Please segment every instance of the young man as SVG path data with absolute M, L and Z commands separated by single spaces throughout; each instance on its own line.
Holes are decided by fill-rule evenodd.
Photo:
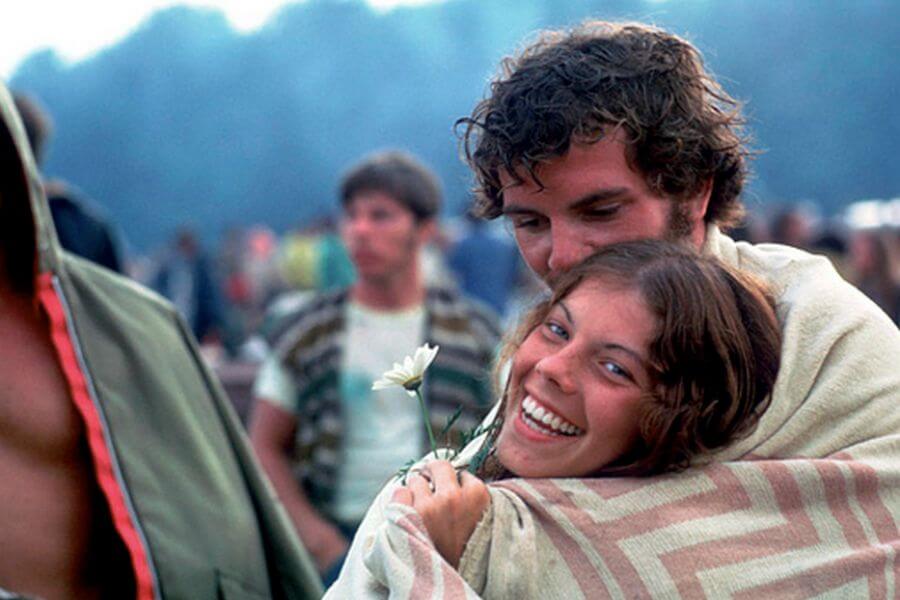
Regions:
M 851 596 L 862 590 L 895 589 L 896 555 L 900 481 L 900 367 L 900 332 L 881 311 L 837 275 L 826 259 L 783 246 L 736 243 L 721 232 L 739 221 L 746 170 L 739 107 L 705 70 L 697 49 L 676 36 L 648 26 L 589 22 L 570 32 L 548 32 L 517 56 L 507 60 L 490 93 L 462 123 L 467 160 L 475 172 L 479 192 L 477 207 L 486 218 L 504 217 L 511 223 L 523 259 L 548 282 L 602 246 L 624 240 L 651 238 L 678 239 L 764 280 L 775 293 L 783 340 L 781 367 L 771 401 L 757 432 L 714 456 L 708 480 L 686 491 L 666 482 L 610 488 L 598 481 L 597 493 L 608 505 L 609 540 L 601 547 L 584 548 L 570 529 L 553 529 L 557 516 L 569 524 L 579 517 L 564 494 L 550 499 L 557 511 L 532 517 L 521 500 L 507 536 L 486 535 L 498 506 L 473 531 L 459 570 L 478 594 L 501 597 L 512 593 L 498 581 L 479 580 L 479 565 L 486 552 L 515 555 L 504 581 L 525 590 L 541 583 L 528 570 L 542 560 L 566 560 L 585 594 L 670 597 L 680 595 L 804 596 L 842 588 Z M 384 581 L 361 561 L 383 519 L 382 510 L 393 492 L 389 485 L 369 510 L 334 593 L 363 598 Z M 535 564 L 515 533 L 515 528 L 541 527 L 552 544 Z M 679 501 L 661 505 L 668 494 Z
M 441 194 L 435 177 L 410 156 L 393 151 L 370 157 L 350 171 L 342 181 L 340 196 L 343 208 L 340 231 L 358 275 L 352 287 L 317 296 L 281 321 L 273 355 L 260 371 L 255 390 L 257 401 L 250 423 L 251 442 L 327 582 L 331 570 L 335 574 L 348 543 L 372 499 L 385 482 L 404 463 L 423 454 L 427 440 L 418 403 L 401 389 L 372 391 L 372 382 L 424 342 L 441 348 L 425 379 L 424 394 L 435 427 L 440 428 L 459 405 L 464 409 L 456 429 L 461 432 L 476 425 L 492 402 L 489 371 L 499 334 L 494 315 L 450 291 L 426 288 L 420 270 L 420 251 L 433 232 Z
M 0 483 L 0 535 L 0 597 L 91 598 L 223 598 L 235 591 L 257 597 L 314 598 L 321 594 L 320 582 L 255 461 L 231 407 L 200 358 L 194 342 L 170 305 L 126 279 L 66 252 L 59 246 L 26 135 L 7 90 L 0 84 Z

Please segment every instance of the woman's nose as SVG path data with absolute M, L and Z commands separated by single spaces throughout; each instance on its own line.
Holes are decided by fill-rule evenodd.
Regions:
M 544 357 L 536 364 L 535 369 L 538 374 L 553 384 L 563 393 L 572 393 L 575 389 L 575 381 L 573 375 L 574 357 L 569 350 L 565 348 Z

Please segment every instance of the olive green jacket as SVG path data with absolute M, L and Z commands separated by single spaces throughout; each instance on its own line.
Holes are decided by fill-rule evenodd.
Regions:
M 0 84 L 0 177 L 4 177 L 1 199 L 4 217 L 29 214 L 23 208 L 27 202 L 31 213 L 18 227 L 34 227 L 34 253 L 17 252 L 10 260 L 35 262 L 34 297 L 48 318 L 50 334 L 74 403 L 82 417 L 98 485 L 109 505 L 113 523 L 129 554 L 140 600 L 159 598 L 319 598 L 322 585 L 274 492 L 254 458 L 240 424 L 219 384 L 201 359 L 191 333 L 166 301 L 136 284 L 63 251 L 58 244 L 35 164 L 8 91 Z

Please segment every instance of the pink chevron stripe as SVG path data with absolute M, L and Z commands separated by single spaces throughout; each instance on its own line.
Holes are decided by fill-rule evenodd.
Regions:
M 858 579 L 867 578 L 871 579 L 872 574 L 879 571 L 883 574 L 885 567 L 885 550 L 881 548 L 867 548 L 849 556 L 820 566 L 791 577 L 745 590 L 735 595 L 735 599 L 755 600 L 759 598 L 807 598 L 824 593 Z M 888 599 L 887 589 L 883 586 L 879 589 L 869 588 L 869 599 Z M 895 551 L 893 565 L 895 573 L 900 565 L 900 541 L 890 544 Z M 897 599 L 897 589 L 893 595 Z
M 622 538 L 621 531 L 635 526 L 639 527 L 648 524 L 638 517 L 629 517 L 615 521 L 598 524 L 589 513 L 576 504 L 571 497 L 551 480 L 531 482 L 543 499 L 537 502 L 553 506 L 562 512 L 575 528 L 584 533 L 591 546 L 600 556 L 620 588 L 629 596 L 639 595 L 644 596 L 650 595 L 639 574 L 627 557 L 618 546 L 618 541 Z M 549 535 L 551 529 L 557 530 L 559 535 L 567 535 L 560 526 L 557 518 L 553 518 L 541 524 L 544 530 Z M 585 560 L 582 568 L 593 570 L 589 562 Z M 591 491 L 598 486 L 590 486 Z M 583 483 L 588 484 L 587 479 Z
M 853 475 L 857 500 L 881 543 L 886 544 L 895 543 L 900 536 L 895 522 L 890 512 L 879 494 L 880 481 L 876 470 L 870 465 L 854 460 L 844 452 L 834 456 L 848 466 Z
M 414 577 L 411 589 L 411 600 L 432 598 L 435 587 L 432 568 L 432 553 L 436 551 L 433 546 L 421 538 L 421 533 L 426 530 L 420 516 L 416 513 L 403 516 L 396 523 L 408 532 L 407 542 L 410 552 L 414 570 Z
M 619 586 L 630 595 L 650 595 L 642 578 L 619 544 L 621 540 L 629 538 L 678 523 L 746 509 L 751 505 L 750 500 L 740 483 L 728 469 L 720 466 L 713 466 L 705 469 L 705 474 L 714 485 L 715 489 L 630 515 L 614 521 L 597 523 L 573 502 L 571 498 L 549 481 L 533 482 L 546 501 L 560 509 L 573 524 L 588 535 L 595 550 L 602 558 Z M 610 480 L 596 479 L 582 482 L 592 491 L 600 489 Z M 558 528 L 555 522 L 550 521 L 550 527 Z M 648 485 L 644 480 L 636 480 L 643 485 Z
M 612 477 L 608 478 L 594 478 L 582 479 L 581 482 L 599 497 L 608 500 L 624 495 L 647 486 L 648 480 L 639 478 Z
M 840 525 L 847 541 L 853 549 L 866 548 L 869 544 L 863 528 L 850 507 L 848 496 L 850 492 L 847 488 L 846 482 L 840 468 L 832 461 L 814 461 L 817 470 L 822 478 L 827 502 L 830 511 L 835 519 Z M 872 597 L 882 598 L 886 596 L 887 584 L 883 568 L 870 571 L 868 578 L 868 586 Z M 883 555 L 882 564 L 887 557 Z
M 556 524 L 555 519 L 551 517 L 540 501 L 519 485 L 509 480 L 496 484 L 508 489 L 520 497 L 528 506 L 533 513 L 538 524 L 544 531 L 565 562 L 582 593 L 587 597 L 602 599 L 611 597 L 605 584 L 591 564 L 587 556 L 578 543 L 567 534 Z
M 415 512 L 406 514 L 396 522 L 405 530 L 416 537 L 430 540 L 430 536 L 424 523 L 424 522 L 418 512 Z
M 822 480 L 826 501 L 832 515 L 839 524 L 850 547 L 857 548 L 868 545 L 865 533 L 860 523 L 853 513 L 848 500 L 849 491 L 844 478 L 839 468 L 836 464 L 826 461 L 813 461 L 814 465 Z
M 443 600 L 466 600 L 466 592 L 460 574 L 455 570 L 446 562 L 442 560 L 441 565 L 441 569 L 444 593 Z
M 683 597 L 704 597 L 704 592 L 697 573 L 714 568 L 743 562 L 810 546 L 819 541 L 819 536 L 803 505 L 799 486 L 791 473 L 782 462 L 753 462 L 769 482 L 785 524 L 737 536 L 698 544 L 668 553 L 660 558 Z M 747 493 L 740 482 L 735 477 L 730 486 L 723 485 L 720 494 L 727 496 L 736 491 Z M 741 508 L 753 510 L 749 505 Z

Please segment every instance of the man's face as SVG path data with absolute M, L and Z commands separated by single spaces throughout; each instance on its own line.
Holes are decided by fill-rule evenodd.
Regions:
M 624 137 L 617 131 L 592 144 L 572 143 L 568 154 L 538 166 L 537 173 L 545 188 L 527 178 L 518 186 L 508 173 L 501 173 L 501 183 L 506 187 L 503 192 L 503 214 L 511 225 L 522 256 L 533 271 L 546 281 L 550 281 L 602 247 L 612 243 L 638 239 L 689 238 L 699 248 L 705 235 L 703 219 L 709 194 L 684 202 L 678 202 L 654 194 L 647 186 L 642 176 L 630 168 L 626 160 Z
M 340 233 L 359 276 L 363 280 L 377 280 L 389 277 L 406 275 L 416 262 L 419 248 L 424 241 L 424 228 L 416 220 L 412 212 L 392 197 L 379 191 L 366 191 L 356 195 L 346 204 L 340 223 Z

